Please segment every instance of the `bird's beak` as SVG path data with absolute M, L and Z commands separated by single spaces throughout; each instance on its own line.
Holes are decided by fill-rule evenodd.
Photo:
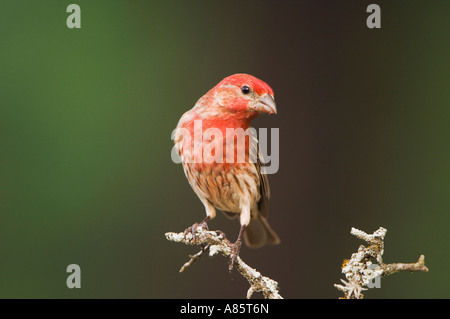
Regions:
M 274 97 L 271 95 L 266 93 L 257 99 L 255 104 L 254 109 L 259 112 L 273 114 L 277 114 L 276 103 L 275 105 Z

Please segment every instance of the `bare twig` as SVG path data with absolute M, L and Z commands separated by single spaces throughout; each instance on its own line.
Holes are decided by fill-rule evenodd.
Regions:
M 334 286 L 345 294 L 345 299 L 361 299 L 365 296 L 361 292 L 370 288 L 377 287 L 380 278 L 400 271 L 421 272 L 427 272 L 428 270 L 424 263 L 424 257 L 422 254 L 416 263 L 401 263 L 385 264 L 382 259 L 384 251 L 384 240 L 387 230 L 381 227 L 371 235 L 355 228 L 351 228 L 351 234 L 369 243 L 368 247 L 361 245 L 356 253 L 352 254 L 351 259 L 345 260 L 342 266 L 342 273 L 344 273 L 347 281 L 341 279 L 344 285 L 335 284 Z M 378 264 L 371 263 L 374 258 Z
M 393 274 L 400 271 L 421 272 L 428 272 L 428 268 L 425 266 L 424 261 L 424 255 L 421 255 L 416 263 L 394 263 L 386 265 L 382 265 L 384 266 L 384 275 L 388 275 Z
M 192 264 L 196 260 L 202 256 L 204 252 L 209 251 L 209 255 L 213 256 L 220 252 L 224 257 L 229 257 L 231 253 L 231 243 L 224 237 L 223 233 L 212 231 L 208 231 L 200 227 L 196 228 L 195 239 L 192 233 L 185 234 L 184 232 L 178 233 L 169 232 L 165 234 L 166 238 L 171 241 L 181 243 L 188 245 L 197 245 L 202 247 L 202 250 L 191 256 L 189 261 L 184 264 L 180 270 L 181 273 Z M 278 283 L 274 280 L 268 277 L 261 275 L 261 273 L 247 265 L 238 255 L 234 264 L 238 272 L 249 282 L 250 287 L 247 293 L 247 298 L 251 298 L 253 292 L 260 292 L 268 299 L 283 299 L 278 290 Z
M 206 249 L 210 247 L 209 246 L 203 247 L 202 248 L 198 253 L 197 253 L 193 255 L 189 255 L 190 259 L 189 261 L 188 261 L 181 267 L 179 272 L 185 272 L 183 271 L 187 268 L 195 261 L 199 258 L 201 257 L 201 256 L 206 250 Z

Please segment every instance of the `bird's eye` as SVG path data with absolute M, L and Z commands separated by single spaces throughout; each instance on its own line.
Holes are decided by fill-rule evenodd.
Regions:
M 241 90 L 243 94 L 249 94 L 251 90 L 249 86 L 245 85 L 243 86 L 242 86 Z

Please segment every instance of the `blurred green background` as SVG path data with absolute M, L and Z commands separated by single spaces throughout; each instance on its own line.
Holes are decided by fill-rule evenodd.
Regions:
M 338 298 L 342 294 L 332 286 L 343 278 L 339 265 L 364 243 L 350 235 L 351 226 L 371 233 L 380 226 L 387 228 L 384 262 L 414 262 L 424 253 L 430 273 L 402 273 L 381 279 L 381 288 L 367 291 L 366 298 L 450 298 L 449 252 L 450 196 L 450 37 L 450 1 L 377 1 L 381 8 L 382 29 L 372 30 L 366 27 L 368 1 L 77 1 L 81 8 L 81 29 L 66 28 L 66 8 L 72 1 L 30 1 L 2 0 L 0 26 L 0 298 L 244 298 L 249 284 L 234 271 L 230 277 L 224 257 L 202 258 L 183 274 L 177 272 L 195 248 L 165 241 L 164 232 L 181 230 L 204 218 L 204 208 L 188 184 L 180 165 L 171 162 L 171 133 L 181 115 L 222 78 L 241 71 L 265 80 L 275 91 L 279 115 L 255 119 L 254 127 L 280 128 L 280 171 L 269 177 L 272 192 L 270 222 L 283 240 L 281 245 L 254 250 L 243 247 L 241 254 L 245 261 L 279 282 L 282 295 L 287 298 Z M 210 228 L 224 230 L 230 239 L 238 235 L 238 222 L 220 215 L 210 223 Z M 81 266 L 81 289 L 66 288 L 66 266 L 73 263 Z

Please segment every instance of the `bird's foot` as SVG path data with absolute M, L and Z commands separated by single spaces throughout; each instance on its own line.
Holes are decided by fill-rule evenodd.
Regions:
M 231 245 L 231 252 L 229 258 L 229 272 L 231 272 L 234 266 L 236 260 L 239 255 L 242 241 L 238 239 L 236 242 Z
M 242 225 L 237 239 L 235 243 L 231 244 L 231 248 L 229 264 L 229 272 L 231 273 L 232 270 L 234 266 L 235 261 L 236 261 L 238 256 L 239 256 L 240 251 L 243 237 L 246 226 L 247 225 Z
M 192 239 L 194 243 L 196 242 L 197 232 L 197 228 L 199 227 L 205 230 L 209 230 L 207 223 L 209 219 L 209 217 L 207 217 L 200 223 L 195 223 L 191 226 L 187 228 L 184 232 L 184 234 L 185 238 L 189 233 L 192 235 Z
M 216 234 L 217 232 L 221 237 L 222 235 L 223 240 L 224 240 L 229 244 L 231 245 L 231 243 L 226 236 L 226 235 L 223 231 L 219 230 L 215 230 Z

